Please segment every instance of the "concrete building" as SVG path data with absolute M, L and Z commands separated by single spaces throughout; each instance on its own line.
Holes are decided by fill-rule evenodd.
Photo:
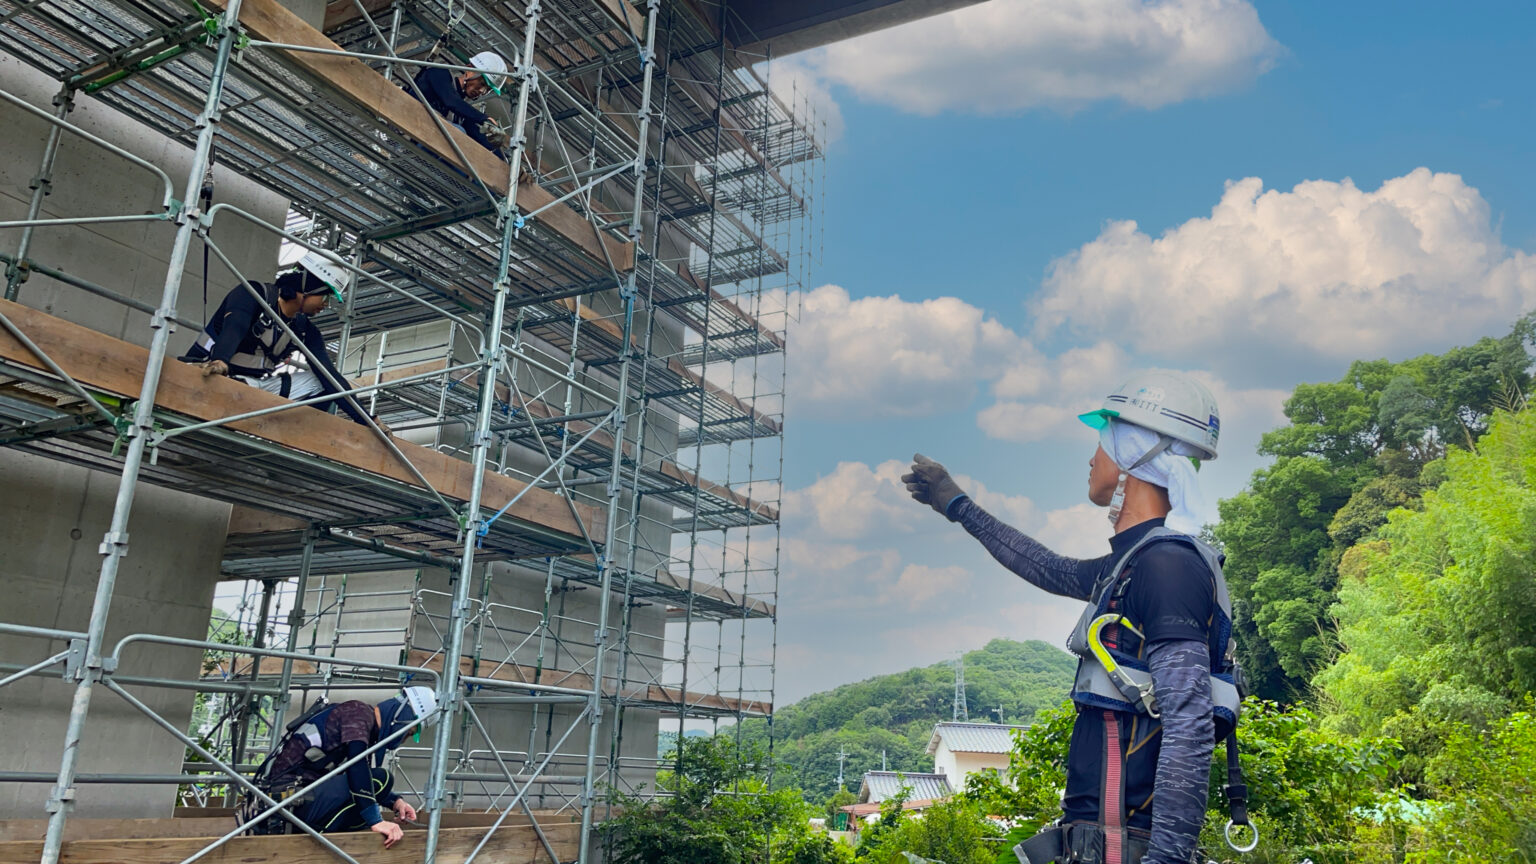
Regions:
M 271 745 L 269 726 L 319 692 L 376 699 L 412 676 L 437 683 L 451 716 L 403 754 L 400 769 L 443 809 L 485 808 L 514 788 L 542 807 L 580 813 L 582 832 L 563 839 L 584 859 L 599 784 L 638 785 L 654 775 L 658 726 L 771 712 L 773 668 L 748 656 L 752 635 L 773 624 L 777 578 L 776 501 L 783 379 L 765 361 L 783 349 L 784 314 L 761 301 L 798 278 L 820 151 L 813 120 L 772 90 L 760 59 L 947 9 L 953 2 L 737 4 L 710 14 L 696 5 L 574 0 L 542 13 L 539 5 L 246 0 L 184 5 L 163 0 L 38 0 L 0 15 L 1 245 L 8 280 L 0 345 L 1 560 L 0 659 L 0 732 L 11 744 L 0 791 L 0 818 L 49 818 L 45 860 L 57 858 L 69 819 L 167 816 L 178 801 L 229 781 L 184 759 L 199 690 L 229 708 L 214 755 L 249 762 Z M 283 246 L 302 241 L 352 265 L 354 285 L 338 314 L 317 318 L 358 395 L 397 435 L 368 430 L 175 363 L 213 307 L 241 279 L 273 279 Z M 507 104 L 514 123 L 503 163 L 418 105 L 396 60 L 459 65 L 476 49 L 519 60 Z M 254 580 L 264 599 L 243 626 L 265 646 L 308 656 L 208 660 L 202 645 L 220 580 Z

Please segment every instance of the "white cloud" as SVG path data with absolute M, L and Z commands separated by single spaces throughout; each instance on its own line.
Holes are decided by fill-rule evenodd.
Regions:
M 1096 239 L 1054 263 L 1035 308 L 1043 329 L 1062 326 L 1077 334 L 1112 335 L 1147 357 L 1205 365 L 1218 356 L 1236 372 L 1264 378 L 1266 370 L 1285 369 L 1285 384 L 1310 373 L 1335 375 L 1340 360 L 1432 350 L 1500 330 L 1536 302 L 1536 258 L 1502 246 L 1486 200 L 1459 176 L 1421 168 L 1366 192 L 1349 181 L 1305 181 L 1288 192 L 1265 189 L 1257 177 L 1230 183 L 1209 217 L 1192 219 L 1153 239 L 1131 221 L 1111 222 Z
M 853 298 L 840 286 L 826 285 L 802 295 L 778 296 L 774 303 L 802 309 L 799 319 L 790 325 L 788 357 L 792 411 L 798 416 L 855 418 L 927 416 L 966 407 L 975 397 L 981 384 L 1038 356 L 1028 341 L 975 306 L 952 296 L 909 302 L 898 296 Z
M 936 567 L 918 564 L 909 564 L 904 568 L 893 587 L 893 594 L 905 601 L 907 608 L 912 611 L 921 610 L 939 596 L 964 591 L 971 578 L 971 572 L 965 568 L 955 565 Z
M 1252 5 L 1244 0 L 993 0 L 832 45 L 809 55 L 806 61 L 830 81 L 845 85 L 862 97 L 926 115 L 951 110 L 999 114 L 1043 106 L 1067 110 L 1108 99 L 1147 109 L 1242 87 L 1270 68 L 1283 49 L 1267 33 Z

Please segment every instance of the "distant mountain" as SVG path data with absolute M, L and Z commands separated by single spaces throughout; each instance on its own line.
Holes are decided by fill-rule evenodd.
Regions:
M 935 723 L 953 719 L 954 667 L 948 662 L 868 679 L 809 696 L 777 711 L 773 719 L 774 752 L 792 775 L 783 779 L 801 787 L 811 801 L 821 801 L 836 792 L 839 747 L 848 754 L 844 762 L 845 784 L 856 793 L 864 771 L 881 769 L 883 751 L 889 770 L 931 772 L 934 763 L 925 751 Z M 970 720 L 1018 725 L 1029 724 L 1038 710 L 1058 706 L 1069 692 L 1076 660 L 1061 649 L 1040 641 L 1021 642 L 999 639 L 964 655 L 966 696 Z M 744 739 L 766 744 L 767 721 L 748 720 L 742 730 Z
M 675 730 L 676 720 L 675 716 L 663 719 L 663 726 L 670 721 L 675 729 L 669 730 L 664 728 L 658 731 L 657 746 L 657 758 L 665 758 L 675 750 L 678 735 Z M 688 738 L 710 737 L 711 733 L 705 730 L 697 729 L 687 729 L 683 735 Z

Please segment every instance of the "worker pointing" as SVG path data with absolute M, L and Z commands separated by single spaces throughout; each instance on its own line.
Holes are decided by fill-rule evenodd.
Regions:
M 1005 567 L 1046 592 L 1089 602 L 1068 644 L 1080 663 L 1071 696 L 1076 706 L 1061 819 L 1013 850 L 1023 864 L 1086 862 L 1093 864 L 1184 864 L 1193 860 L 1205 813 L 1213 744 L 1235 727 L 1238 707 L 1229 602 L 1217 552 L 1191 536 L 1200 527 L 1193 506 L 1199 499 L 1197 464 L 1216 457 L 1220 423 L 1216 402 L 1204 386 L 1178 373 L 1141 373 L 1108 396 L 1101 409 L 1080 418 L 1099 432 L 1099 446 L 1089 462 L 1088 498 L 1105 508 L 1115 531 L 1107 556 L 1083 560 L 1061 555 L 990 515 L 964 493 L 942 465 L 918 454 L 903 481 L 913 498 L 961 525 Z

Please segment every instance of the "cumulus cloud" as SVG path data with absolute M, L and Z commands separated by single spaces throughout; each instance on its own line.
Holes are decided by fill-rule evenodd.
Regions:
M 799 318 L 790 324 L 788 359 L 792 405 L 796 415 L 838 419 L 923 416 L 964 408 L 974 399 L 983 383 L 1039 357 L 1028 341 L 975 306 L 952 296 L 909 302 L 898 296 L 852 298 L 842 286 L 826 285 L 809 292 L 775 297 L 774 303 L 799 310 Z
M 1334 370 L 1340 362 L 1363 356 L 1401 356 L 1496 332 L 1536 302 L 1536 258 L 1503 246 L 1486 200 L 1459 176 L 1421 168 L 1367 192 L 1350 181 L 1307 181 L 1288 191 L 1266 190 L 1258 177 L 1231 182 L 1209 216 L 1192 219 L 1153 239 L 1132 221 L 1110 222 L 1098 237 L 1053 264 L 1034 309 L 1043 328 L 1064 327 L 1075 334 L 1112 334 L 1146 356 L 1204 364 L 1215 356 L 1255 374 L 1283 357 L 1289 382 L 1306 373 L 1309 359 Z
M 1068 110 L 1096 101 L 1116 101 L 1147 109 L 1222 92 L 1245 85 L 1270 68 L 1283 50 L 1265 29 L 1248 0 L 993 0 L 829 46 L 809 55 L 806 62 L 831 81 L 847 86 L 864 98 L 927 115 L 949 110 L 998 114 L 1045 106 Z

